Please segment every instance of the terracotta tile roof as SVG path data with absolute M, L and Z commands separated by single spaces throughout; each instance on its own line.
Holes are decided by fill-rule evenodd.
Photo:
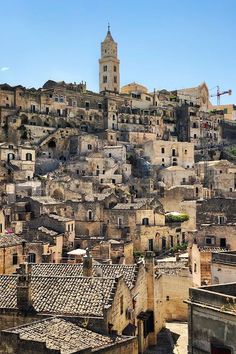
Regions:
M 31 282 L 31 292 L 32 306 L 37 312 L 44 313 L 82 316 L 103 317 L 103 308 L 110 305 L 112 303 L 117 281 L 113 278 L 77 277 L 32 277 Z
M 0 234 L 0 247 L 5 247 L 18 245 L 23 243 L 21 242 L 24 241 L 22 238 L 14 234 Z
M 17 279 L 16 276 L 2 275 L 0 277 L 0 308 L 7 308 L 16 309 L 17 307 L 17 302 L 16 283 Z
M 114 278 L 118 277 L 122 275 L 124 276 L 124 280 L 129 288 L 131 288 L 134 286 L 138 272 L 139 264 L 125 265 L 121 265 L 111 264 L 113 265 L 105 264 L 94 264 L 93 267 L 93 274 L 94 276 Z M 83 268 L 82 264 L 68 264 L 64 263 L 64 264 L 45 263 L 43 264 L 31 264 L 31 274 L 35 276 L 83 276 Z
M 20 340 L 41 342 L 45 343 L 46 348 L 58 351 L 62 354 L 70 354 L 91 348 L 94 351 L 107 347 L 113 346 L 121 342 L 129 340 L 131 337 L 114 336 L 102 335 L 79 326 L 76 324 L 64 319 L 58 318 L 49 318 L 44 320 L 3 331 L 7 333 L 19 334 Z

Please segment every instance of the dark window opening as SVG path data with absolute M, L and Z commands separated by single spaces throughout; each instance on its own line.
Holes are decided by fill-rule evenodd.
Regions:
M 34 253 L 29 253 L 28 256 L 28 262 L 31 263 L 36 263 L 36 254 Z
M 18 263 L 18 254 L 16 253 L 15 252 L 12 256 L 12 263 L 13 265 L 17 265 Z
M 149 225 L 149 218 L 143 218 L 142 221 L 142 225 Z
M 226 248 L 226 238 L 220 238 L 220 247 L 225 248 Z
M 154 250 L 154 246 L 153 239 L 149 239 L 148 242 L 148 249 L 149 251 L 153 251 Z

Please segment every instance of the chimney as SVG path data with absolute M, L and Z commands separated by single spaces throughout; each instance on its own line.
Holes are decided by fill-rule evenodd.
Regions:
M 83 276 L 88 277 L 92 277 L 93 275 L 93 269 L 92 265 L 93 261 L 92 257 L 87 247 L 86 252 L 86 253 L 83 258 Z
M 30 281 L 31 281 L 28 267 L 28 263 L 22 263 L 24 264 L 20 264 L 19 268 L 17 270 L 17 306 L 20 312 L 25 313 L 29 312 L 31 308 L 31 296 Z

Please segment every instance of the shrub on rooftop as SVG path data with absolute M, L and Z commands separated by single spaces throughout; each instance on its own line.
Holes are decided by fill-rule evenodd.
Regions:
M 166 215 L 166 221 L 171 223 L 171 222 L 175 223 L 173 222 L 183 222 L 189 220 L 189 215 L 184 213 L 180 214 L 177 215 L 175 214 L 170 214 Z

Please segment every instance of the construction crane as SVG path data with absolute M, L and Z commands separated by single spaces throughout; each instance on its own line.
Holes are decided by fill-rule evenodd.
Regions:
M 230 95 L 232 94 L 232 90 L 230 89 L 226 91 L 220 91 L 220 90 L 219 86 L 216 86 L 217 90 L 216 94 L 209 96 L 212 97 L 217 97 L 217 105 L 220 105 L 220 98 L 221 96 L 226 94 Z

